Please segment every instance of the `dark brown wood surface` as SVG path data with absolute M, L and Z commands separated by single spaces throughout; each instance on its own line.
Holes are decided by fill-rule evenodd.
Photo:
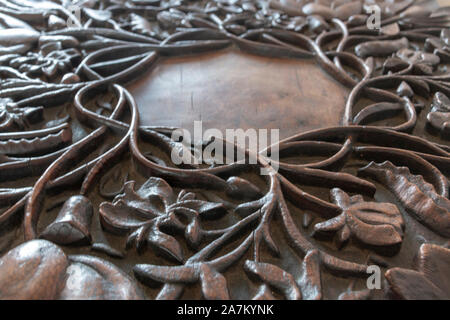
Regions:
M 1 0 L 0 10 L 0 299 L 450 299 L 450 73 L 450 10 L 411 0 L 375 1 L 380 10 L 380 28 L 368 28 L 371 1 L 331 0 L 199 0 L 131 0 L 79 1 L 73 13 L 67 1 Z M 280 129 L 279 160 L 271 159 L 264 149 L 252 155 L 258 162 L 221 164 L 208 159 L 201 163 L 175 163 L 180 150 L 188 151 L 190 160 L 211 145 L 183 145 L 170 137 L 175 127 L 191 129 L 195 120 L 203 120 L 205 128 Z M 379 286 L 370 284 L 371 269 L 379 279 Z
M 149 74 L 132 86 L 130 90 L 138 104 L 143 125 L 171 126 L 189 129 L 193 135 L 194 121 L 202 121 L 203 129 L 216 128 L 225 133 L 225 129 L 280 129 L 280 138 L 286 138 L 299 132 L 340 124 L 349 90 L 333 79 L 320 68 L 313 59 L 293 59 L 264 57 L 243 53 L 236 49 L 212 53 L 179 58 L 163 59 Z

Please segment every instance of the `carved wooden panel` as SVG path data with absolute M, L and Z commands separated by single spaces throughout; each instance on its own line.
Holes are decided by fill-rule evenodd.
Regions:
M 450 10 L 408 1 L 298 0 L 101 0 L 0 0 L 0 255 L 0 299 L 385 299 L 450 299 L 450 202 L 449 198 L 450 140 Z M 171 154 L 184 146 L 170 137 L 177 126 L 192 130 L 193 120 L 202 120 L 207 128 L 280 128 L 281 141 L 256 155 L 257 163 L 219 164 L 206 158 L 203 164 L 176 165 Z M 367 288 L 370 265 L 381 269 L 381 289 Z M 212 141 L 205 141 L 189 150 L 194 157 Z M 267 151 L 279 150 L 279 162 L 269 161 Z M 369 25 L 375 21 L 374 11 L 380 12 L 379 26 Z M 270 174 L 259 175 L 262 167 Z

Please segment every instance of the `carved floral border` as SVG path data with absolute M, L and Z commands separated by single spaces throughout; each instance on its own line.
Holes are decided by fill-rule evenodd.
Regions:
M 0 224 L 5 225 L 22 213 L 25 243 L 7 253 L 0 261 L 5 275 L 22 263 L 20 252 L 36 252 L 30 259 L 38 259 L 51 275 L 36 271 L 34 276 L 0 276 L 0 296 L 8 298 L 145 298 L 133 279 L 108 261 L 91 256 L 66 254 L 57 246 L 41 238 L 60 245 L 91 244 L 90 223 L 97 212 L 105 232 L 127 235 L 127 250 L 144 251 L 149 248 L 162 253 L 177 265 L 138 264 L 134 268 L 134 278 L 146 285 L 163 284 L 157 299 L 181 298 L 185 286 L 200 282 L 203 297 L 210 299 L 230 297 L 224 272 L 250 251 L 252 258 L 244 262 L 244 270 L 260 287 L 254 299 L 274 299 L 273 290 L 288 299 L 319 299 L 323 297 L 321 275 L 326 271 L 349 277 L 366 277 L 368 264 L 342 259 L 316 244 L 312 239 L 324 235 L 333 236 L 339 248 L 344 247 L 350 238 L 373 248 L 398 248 L 404 239 L 405 219 L 396 204 L 372 200 L 378 183 L 395 196 L 404 211 L 443 239 L 450 238 L 450 211 L 449 190 L 450 146 L 430 141 L 415 134 L 420 114 L 426 112 L 428 130 L 447 142 L 450 126 L 450 79 L 446 69 L 450 51 L 449 8 L 430 11 L 410 0 L 377 2 L 381 10 L 381 29 L 370 30 L 365 25 L 368 15 L 365 11 L 374 1 L 319 0 L 315 2 L 222 0 L 210 1 L 116 0 L 92 1 L 0 0 L 0 148 L 0 178 L 11 186 L 0 189 L 0 203 L 5 209 L 0 215 Z M 169 138 L 172 128 L 140 126 L 137 105 L 125 85 L 153 67 L 161 56 L 174 56 L 219 50 L 231 46 L 256 55 L 314 59 L 322 69 L 350 90 L 341 126 L 302 132 L 281 141 L 277 146 L 282 156 L 276 172 L 262 151 L 256 165 L 235 164 L 207 167 L 179 168 L 141 151 L 139 140 L 149 141 L 167 153 L 183 146 Z M 443 245 L 424 243 L 418 253 L 418 271 L 390 267 L 386 273 L 387 287 L 394 297 L 449 298 L 448 273 L 450 250 Z M 135 166 L 147 181 L 139 186 L 133 181 L 126 181 L 118 193 L 101 195 L 111 199 L 94 209 L 88 198 L 91 192 L 112 165 L 120 162 L 124 153 L 130 153 Z M 279 266 L 264 261 L 260 254 L 266 247 L 275 258 L 281 252 L 270 234 L 274 214 L 278 217 L 291 247 L 302 258 L 301 277 L 297 279 Z M 79 193 L 65 202 L 56 220 L 39 233 L 37 229 L 40 216 L 45 213 L 43 204 L 48 191 L 56 192 L 80 183 Z M 265 191 L 238 175 L 252 167 L 268 169 Z M 232 212 L 241 218 L 224 229 L 204 230 L 201 221 L 227 215 Z M 305 227 L 312 223 L 310 213 L 305 213 L 303 227 L 298 227 L 289 205 L 314 213 L 322 221 L 315 224 L 313 238 L 306 235 Z M 234 207 L 222 198 L 205 199 L 188 189 L 219 191 L 241 203 Z M 326 201 L 302 189 L 298 183 L 329 188 L 331 201 Z M 283 155 L 301 156 L 306 153 L 325 158 L 316 162 L 296 164 L 283 161 Z M 82 161 L 110 135 L 119 137 L 116 143 L 94 158 Z M 59 118 L 42 122 L 44 110 L 55 105 L 69 105 L 71 111 L 63 109 Z M 181 234 L 196 253 L 187 259 L 173 233 Z M 120 251 L 105 244 L 94 243 L 91 247 L 117 258 L 124 257 Z M 349 290 L 338 297 L 344 299 L 370 298 L 369 290 L 355 291 Z M 342 171 L 351 157 L 363 161 L 356 175 Z M 115 96 L 110 102 L 98 100 L 99 109 L 93 110 L 89 100 L 106 92 Z M 29 176 L 35 177 L 32 185 L 12 188 L 10 182 Z M 237 237 L 242 240 L 225 254 L 214 255 Z M 72 115 L 86 134 L 74 137 Z M 26 289 L 3 291 L 9 283 L 23 283 Z M 392 126 L 388 120 L 399 114 L 405 118 L 403 122 Z M 423 289 L 414 295 L 410 283 L 415 283 Z M 372 101 L 360 107 L 363 97 Z M 73 5 L 78 6 L 80 15 L 73 13 Z M 98 291 L 86 290 L 88 282 Z M 43 291 L 42 282 L 52 277 Z

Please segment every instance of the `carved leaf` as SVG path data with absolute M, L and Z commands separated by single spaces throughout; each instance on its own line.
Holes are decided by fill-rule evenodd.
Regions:
M 396 91 L 399 96 L 405 97 L 409 97 L 409 98 L 413 97 L 414 93 L 414 92 L 410 86 L 406 82 L 402 81 L 400 85 L 398 87 Z
M 428 122 L 435 128 L 442 131 L 444 133 L 450 133 L 450 100 L 447 96 L 440 92 L 437 92 L 434 96 L 431 107 L 431 110 L 427 117 Z
M 395 57 L 391 58 L 387 58 L 383 64 L 383 73 L 393 72 L 397 72 L 406 69 L 409 65 L 409 63 L 399 58 Z
M 400 29 L 398 23 L 394 23 L 386 25 L 382 27 L 381 27 L 380 31 L 382 34 L 389 35 L 395 35 L 399 33 L 400 31 Z
M 186 201 L 182 201 L 178 202 L 171 207 L 171 209 L 181 208 L 185 208 L 190 209 L 195 211 L 203 217 L 207 217 L 211 215 L 214 215 L 225 210 L 225 207 L 223 203 L 207 202 L 209 201 L 199 200 L 184 200 Z
M 414 64 L 413 73 L 417 75 L 430 75 L 433 73 L 433 69 L 431 66 L 421 63 L 416 63 L 418 64 Z
M 142 186 L 138 191 L 134 191 L 135 181 L 130 181 L 125 183 L 124 188 L 124 194 L 120 195 L 115 198 L 113 203 L 122 203 L 131 209 L 136 209 L 137 212 L 142 213 L 146 216 L 151 217 L 155 216 L 161 213 L 162 210 L 164 210 L 162 198 L 157 195 L 149 194 L 145 194 Z M 150 201 L 151 196 L 153 201 Z
M 422 244 L 419 250 L 417 262 L 417 267 L 429 280 L 437 285 L 445 292 L 450 296 L 450 280 L 448 276 L 448 271 L 450 267 L 450 248 L 428 243 L 424 243 L 426 244 Z
M 132 29 L 132 31 L 143 34 L 151 36 L 155 35 L 152 26 L 148 20 L 134 13 L 133 13 L 131 14 L 130 15 L 130 21 Z
M 0 25 L 1 25 L 7 28 L 4 29 L 12 28 L 27 29 L 34 30 L 31 26 L 23 21 L 11 16 L 1 13 L 0 14 Z
M 433 244 L 422 244 L 419 251 L 418 260 L 418 271 L 401 268 L 393 268 L 388 270 L 385 275 L 391 290 L 396 296 L 405 299 L 433 299 L 431 300 L 441 299 L 450 300 L 450 281 L 448 274 L 450 267 L 450 250 Z
M 321 279 L 320 268 L 320 261 L 319 252 L 316 250 L 312 250 L 305 255 L 302 266 L 303 272 L 302 276 L 299 282 L 301 289 L 303 299 L 308 300 L 320 300 L 322 297 Z
M 439 57 L 431 53 L 427 53 L 419 51 L 417 51 L 407 48 L 403 48 L 399 50 L 398 50 L 396 54 L 399 58 L 411 64 L 423 64 L 433 66 L 437 65 L 440 61 Z
M 175 212 L 171 212 L 163 216 L 158 217 L 156 222 L 157 224 L 160 228 L 164 228 L 172 230 L 176 230 L 181 231 L 185 229 L 185 225 L 179 220 Z
M 369 299 L 371 293 L 369 289 L 362 289 L 364 290 L 352 291 L 344 292 L 339 295 L 338 300 L 365 300 Z
M 185 237 L 189 244 L 195 248 L 199 245 L 202 238 L 202 230 L 199 223 L 198 219 L 194 218 L 190 224 L 186 227 L 185 233 Z
M 46 136 L 42 137 L 36 137 L 32 139 L 8 140 L 4 141 L 0 141 L 0 154 L 5 154 L 20 155 L 35 152 L 43 152 L 52 150 L 57 149 L 61 147 L 72 140 L 72 133 L 70 128 L 66 128 L 54 134 L 50 134 Z
M 241 204 L 235 208 L 235 212 L 239 215 L 243 217 L 247 216 L 256 211 L 260 209 L 264 204 L 264 198 L 262 198 L 257 200 Z
M 236 177 L 230 177 L 227 181 L 228 188 L 227 193 L 230 196 L 239 199 L 254 199 L 258 198 L 262 196 L 262 194 L 259 188 L 250 182 L 242 178 Z
M 378 246 L 386 246 L 398 244 L 402 241 L 403 229 L 404 222 L 398 209 L 395 205 L 388 203 L 367 202 L 359 195 L 351 197 L 338 188 L 334 188 L 331 192 L 332 201 L 342 209 L 342 214 L 324 222 L 316 224 L 314 228 L 315 232 L 338 232 L 339 237 L 338 239 L 340 243 L 344 242 L 352 235 L 367 244 Z
M 450 200 L 438 194 L 435 190 L 434 186 L 424 180 L 422 176 L 411 174 L 407 167 L 397 167 L 388 161 L 379 164 L 372 162 L 364 168 L 360 169 L 360 173 L 373 178 L 377 180 L 381 183 L 396 196 L 405 208 L 407 212 L 413 215 L 417 220 L 443 236 L 450 237 Z
M 302 8 L 303 13 L 308 16 L 313 15 L 317 15 L 321 16 L 325 19 L 330 20 L 335 16 L 335 12 L 330 8 L 326 6 L 320 4 L 314 3 L 309 3 L 305 5 Z
M 153 247 L 169 257 L 181 262 L 183 261 L 183 251 L 180 245 L 177 240 L 173 237 L 162 232 L 155 226 L 150 229 L 147 238 L 148 243 Z
M 301 292 L 295 280 L 291 274 L 272 264 L 258 262 L 247 260 L 244 266 L 245 270 L 251 275 L 255 276 L 261 281 L 277 289 L 283 293 L 287 299 L 292 300 L 300 300 L 302 297 Z
M 186 192 L 185 190 L 181 190 L 178 195 L 177 201 L 179 202 L 181 201 L 194 200 L 196 196 L 195 195 L 194 193 L 190 192 Z
M 403 37 L 403 38 L 396 40 L 386 40 L 370 41 L 360 44 L 355 47 L 355 53 L 359 56 L 363 58 L 370 56 L 387 56 L 398 51 L 399 50 L 408 47 L 409 42 L 407 38 Z
M 330 25 L 320 16 L 317 15 L 307 16 L 307 23 L 310 30 L 315 33 L 319 33 L 325 31 L 323 30 L 328 30 L 330 29 Z
M 344 21 L 348 19 L 351 16 L 356 15 L 361 13 L 362 9 L 362 3 L 359 1 L 354 1 L 346 3 L 345 3 L 341 5 L 336 8 L 336 16 L 340 19 Z
M 176 197 L 172 189 L 168 183 L 164 180 L 156 177 L 152 177 L 146 181 L 139 189 L 136 193 L 143 199 L 151 199 L 154 197 L 158 198 L 167 206 L 175 202 L 176 201 Z
M 174 300 L 179 298 L 182 294 L 184 290 L 184 285 L 180 284 L 165 284 L 158 294 L 155 300 Z
M 90 18 L 94 20 L 94 21 L 103 22 L 108 20 L 111 19 L 112 15 L 111 11 L 103 10 L 98 10 L 87 8 L 83 8 L 84 13 Z
M 275 298 L 272 293 L 269 287 L 265 284 L 261 285 L 257 293 L 252 299 L 253 300 L 275 300 Z
M 19 0 L 21 1 L 15 0 L 10 1 L 12 2 L 22 6 L 30 7 L 34 8 L 38 7 L 42 9 L 42 8 L 49 9 L 54 9 L 59 7 L 60 6 L 56 3 L 51 1 L 45 0 Z
M 0 131 L 10 131 L 18 129 L 16 128 L 23 129 L 28 127 L 32 124 L 40 122 L 43 118 L 43 107 L 26 107 L 22 108 L 16 107 L 10 98 L 0 98 Z M 30 147 L 38 147 L 41 149 L 49 149 L 45 144 L 55 145 L 55 139 L 55 135 L 51 135 L 47 138 L 40 138 L 29 140 L 23 139 L 19 141 L 6 142 L 7 149 L 2 150 L 2 153 L 7 153 L 8 147 L 11 153 L 18 152 L 16 154 L 30 152 Z M 71 137 L 70 131 L 61 131 L 56 137 L 56 139 L 59 139 L 59 143 L 70 141 Z M 12 144 L 12 148 L 7 146 Z M 5 143 L 2 141 L 3 148 Z M 41 143 L 41 139 L 45 140 Z
M 125 232 L 141 226 L 147 221 L 166 213 L 166 208 L 175 201 L 175 196 L 170 186 L 162 179 L 152 177 L 148 180 L 136 191 L 134 190 L 135 186 L 135 181 L 129 181 L 125 183 L 123 193 L 115 197 L 112 203 L 108 202 L 103 202 L 100 206 L 100 215 L 102 223 L 110 229 L 119 232 Z
M 401 16 L 399 17 L 416 18 L 423 18 L 427 17 L 432 13 L 427 9 L 417 5 L 414 5 L 409 7 L 399 15 Z
M 408 300 L 425 299 L 437 300 L 441 297 L 445 297 L 445 293 L 440 290 L 437 286 L 432 283 L 421 273 L 413 270 L 398 268 L 391 268 L 385 275 L 391 287 L 391 290 L 398 295 Z
M 175 266 L 161 266 L 146 264 L 139 264 L 134 267 L 133 270 L 134 273 L 139 280 L 143 282 L 151 285 L 155 282 L 162 283 L 192 283 L 196 282 L 199 278 L 199 265 L 195 264 L 191 265 Z
M 146 219 L 133 214 L 135 212 L 129 208 L 123 201 L 118 201 L 115 203 L 104 202 L 100 204 L 99 211 L 102 224 L 106 229 L 116 232 L 121 233 L 125 233 L 130 230 L 138 228 L 145 224 L 146 224 Z
M 157 14 L 157 20 L 160 24 L 166 28 L 174 28 L 183 24 L 186 16 L 187 15 L 183 12 L 175 9 L 171 9 L 166 11 L 162 11 Z
M 138 253 L 142 253 L 145 247 L 147 240 L 147 236 L 149 231 L 150 225 L 146 223 L 145 224 L 138 228 L 130 234 L 129 235 L 127 239 L 126 246 L 127 249 L 131 248 L 134 245 L 136 248 Z
M 40 27 L 38 31 L 22 21 L 0 13 L 0 96 L 10 100 L 0 107 L 0 131 L 33 128 L 22 133 L 4 134 L 0 147 L 1 176 L 11 181 L 24 174 L 32 185 L 2 197 L 5 205 L 16 203 L 0 215 L 0 222 L 27 207 L 25 225 L 28 238 L 37 226 L 40 202 L 46 200 L 44 193 L 82 178 L 92 164 L 89 160 L 102 155 L 111 145 L 91 155 L 85 165 L 71 163 L 71 169 L 65 165 L 68 160 L 89 154 L 72 147 L 46 171 L 46 175 L 32 188 L 33 182 L 63 152 L 44 154 L 72 141 L 66 131 L 45 138 L 37 122 L 43 120 L 43 108 L 35 106 L 61 102 L 76 95 L 77 104 L 87 100 L 82 95 L 87 92 L 83 82 L 97 79 L 96 73 L 104 75 L 106 83 L 101 88 L 109 91 L 114 88 L 124 94 L 95 111 L 106 129 L 126 129 L 130 114 L 119 120 L 120 105 L 133 107 L 130 94 L 118 86 L 135 77 L 133 66 L 149 66 L 158 52 L 167 57 L 222 47 L 234 42 L 247 51 L 265 55 L 316 56 L 333 76 L 347 86 L 357 85 L 363 79 L 351 70 L 343 70 L 340 64 L 355 65 L 362 75 L 373 69 L 377 75 L 381 66 L 387 80 L 403 79 L 396 95 L 411 98 L 405 109 L 409 116 L 412 105 L 418 110 L 431 90 L 448 90 L 448 77 L 442 74 L 446 66 L 439 66 L 436 77 L 417 77 L 431 74 L 441 62 L 450 62 L 450 29 L 446 29 L 449 7 L 431 12 L 413 4 L 414 0 L 395 0 L 379 1 L 385 25 L 373 32 L 365 30 L 369 5 L 375 0 L 280 0 L 272 1 L 226 0 L 205 1 L 115 0 L 109 1 L 75 0 L 84 14 L 78 18 L 84 28 L 67 28 L 71 0 L 0 0 L 1 10 Z M 273 288 L 291 299 L 322 299 L 321 264 L 339 274 L 349 270 L 363 275 L 366 266 L 339 258 L 304 235 L 312 224 L 310 211 L 334 218 L 316 225 L 316 232 L 332 232 L 341 244 L 353 237 L 371 245 L 395 245 L 403 240 L 403 219 L 394 204 L 365 201 L 362 196 L 350 196 L 338 188 L 332 191 L 333 204 L 309 194 L 309 190 L 322 193 L 314 187 L 303 192 L 280 175 L 289 172 L 300 184 L 337 187 L 369 196 L 375 194 L 375 185 L 346 173 L 329 171 L 330 163 L 343 164 L 349 153 L 384 157 L 386 139 L 445 169 L 447 146 L 404 134 L 396 134 L 385 126 L 364 126 L 368 119 L 383 120 L 392 113 L 402 110 L 403 104 L 379 102 L 355 116 L 352 127 L 326 128 L 293 137 L 291 144 L 313 145 L 321 159 L 312 169 L 299 164 L 283 164 L 286 169 L 277 176 L 268 176 L 270 188 L 266 196 L 250 181 L 229 175 L 240 173 L 240 165 L 219 167 L 212 160 L 210 169 L 184 160 L 181 170 L 166 167 L 164 161 L 151 154 L 146 154 L 148 175 L 167 175 L 174 181 L 192 183 L 192 188 L 205 188 L 203 197 L 218 203 L 196 199 L 196 194 L 182 190 L 177 196 L 164 180 L 152 177 L 138 189 L 134 181 L 117 183 L 126 187 L 110 193 L 100 192 L 100 196 L 114 200 L 100 204 L 100 217 L 104 228 L 128 234 L 128 245 L 135 244 L 139 251 L 150 245 L 178 262 L 183 261 L 183 250 L 177 240 L 182 237 L 196 250 L 204 239 L 210 241 L 182 266 L 137 265 L 133 271 L 142 282 L 156 281 L 163 285 L 157 299 L 181 297 L 185 284 L 199 283 L 206 299 L 229 299 L 227 281 L 221 272 L 236 265 L 254 244 L 255 261 L 245 261 L 245 271 L 259 280 L 255 299 L 273 299 Z M 131 299 L 143 297 L 133 280 L 109 262 L 90 256 L 66 256 L 58 247 L 46 241 L 32 241 L 13 250 L 0 260 L 0 297 L 91 299 Z M 370 164 L 365 170 L 391 190 L 417 219 L 446 237 L 450 236 L 448 187 L 444 176 L 436 188 L 399 167 L 378 168 Z M 385 275 L 393 291 L 401 297 L 449 298 L 449 250 L 427 245 L 421 247 L 417 270 L 391 269 Z M 93 213 L 90 203 L 81 211 L 75 206 L 64 207 L 57 218 L 40 236 L 62 245 L 90 239 L 90 220 Z M 136 134 L 144 134 L 147 141 L 172 155 L 173 164 L 182 159 L 197 160 L 199 149 L 170 139 L 171 129 L 142 128 L 137 121 L 130 121 L 132 151 L 137 152 Z M 305 254 L 298 279 L 274 264 L 259 262 L 259 249 L 273 249 L 283 260 L 285 250 L 279 250 L 270 232 L 274 223 L 281 223 L 285 229 L 274 228 L 277 241 L 281 233 L 287 233 L 293 249 Z M 444 132 L 450 132 L 449 99 L 439 92 L 428 116 L 429 124 Z M 86 113 L 74 124 L 77 146 L 95 147 L 94 139 L 101 138 L 102 130 L 82 140 L 92 130 L 84 130 Z M 373 86 L 362 92 L 370 98 L 389 98 L 393 87 Z M 290 214 L 283 193 L 303 212 L 303 231 Z M 213 230 L 202 230 L 203 219 L 225 212 L 225 206 L 244 218 L 231 215 L 214 223 L 204 223 Z M 117 60 L 105 60 L 105 49 L 122 43 L 135 46 L 115 55 Z M 123 255 L 100 241 L 91 247 L 115 258 Z M 85 55 L 103 48 L 89 69 L 79 63 Z M 368 298 L 369 290 L 349 291 L 338 299 Z M 64 109 L 64 116 L 45 120 L 47 126 L 56 126 L 71 119 Z M 257 200 L 239 205 L 220 198 L 224 194 L 235 199 Z M 378 147 L 358 146 L 352 149 L 350 138 Z M 211 194 L 206 185 L 217 188 L 222 195 Z M 105 157 L 94 170 L 113 161 Z M 129 152 L 118 144 L 115 153 Z M 156 131 L 167 140 L 150 135 Z M 157 41 L 135 33 L 158 37 Z M 26 196 L 31 189 L 35 191 L 28 201 Z M 378 132 L 381 140 L 371 141 Z M 246 233 L 246 240 L 235 246 Z M 387 73 L 404 71 L 391 77 Z M 88 109 L 96 109 L 92 100 Z M 331 66 L 326 56 L 336 62 Z M 41 133 L 34 140 L 33 131 Z M 347 52 L 356 45 L 354 53 Z M 399 262 L 395 257 L 389 264 Z
M 202 291 L 204 298 L 208 300 L 229 300 L 229 295 L 226 280 L 224 276 L 213 269 L 206 264 L 202 264 L 200 267 L 200 276 Z
M 0 38 L 0 46 L 4 46 L 6 47 L 21 44 L 30 44 L 35 43 L 39 39 L 40 33 L 34 30 L 26 28 L 11 28 L 9 29 L 5 29 L 1 31 Z

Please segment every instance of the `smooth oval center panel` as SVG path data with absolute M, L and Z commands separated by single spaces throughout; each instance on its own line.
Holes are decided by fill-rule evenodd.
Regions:
M 225 129 L 279 129 L 280 138 L 285 138 L 300 132 L 323 127 L 339 125 L 344 111 L 345 102 L 349 91 L 328 75 L 313 60 L 303 59 L 269 58 L 246 54 L 236 50 L 227 50 L 218 52 L 192 56 L 161 59 L 150 74 L 132 85 L 130 89 L 136 100 L 140 111 L 140 120 L 142 125 L 162 126 L 173 126 L 188 129 L 193 133 L 194 121 L 202 120 L 203 129 L 216 128 L 225 133 Z

